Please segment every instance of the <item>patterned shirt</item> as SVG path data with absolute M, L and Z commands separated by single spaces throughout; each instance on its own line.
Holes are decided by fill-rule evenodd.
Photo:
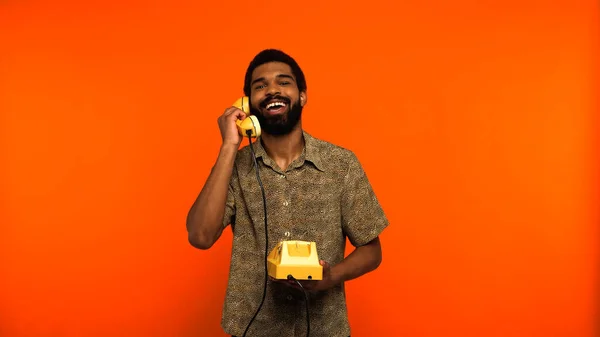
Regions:
M 346 237 L 353 246 L 361 246 L 376 238 L 388 225 L 388 221 L 355 154 L 349 150 L 315 138 L 303 131 L 305 145 L 302 153 L 284 172 L 266 152 L 258 138 L 253 144 L 267 203 L 268 243 L 268 254 L 280 240 L 299 240 L 315 242 L 319 259 L 327 261 L 332 267 L 344 259 Z M 233 238 L 229 277 L 221 324 L 226 334 L 242 336 L 259 305 L 263 297 L 265 253 L 264 212 L 262 195 L 249 145 L 237 152 L 227 199 L 223 227 L 231 225 Z M 289 286 L 268 280 L 264 304 L 248 331 L 247 336 L 306 336 L 306 311 L 303 293 Z M 350 336 L 344 286 L 341 284 L 329 290 L 309 294 L 310 335 L 314 337 Z

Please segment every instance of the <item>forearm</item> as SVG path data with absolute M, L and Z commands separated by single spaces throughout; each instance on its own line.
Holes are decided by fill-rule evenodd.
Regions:
M 186 224 L 190 243 L 194 246 L 201 249 L 208 249 L 218 238 L 222 232 L 223 228 L 222 223 L 229 184 L 233 169 L 233 165 L 238 148 L 231 146 L 223 146 L 220 150 L 217 160 L 198 197 L 192 206 L 188 214 Z
M 336 284 L 342 283 L 359 277 L 376 269 L 381 262 L 382 256 L 381 247 L 379 237 L 367 244 L 359 247 L 358 247 L 341 262 L 331 267 L 331 275 Z

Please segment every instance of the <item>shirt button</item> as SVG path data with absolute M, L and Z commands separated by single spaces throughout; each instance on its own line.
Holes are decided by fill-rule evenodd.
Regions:
M 281 174 L 280 177 L 282 179 L 286 177 L 285 175 Z
M 290 295 L 286 295 L 288 296 L 286 297 L 288 301 L 290 301 L 294 298 Z
M 288 204 L 288 201 L 284 201 L 283 205 L 286 206 L 288 206 L 289 202 Z

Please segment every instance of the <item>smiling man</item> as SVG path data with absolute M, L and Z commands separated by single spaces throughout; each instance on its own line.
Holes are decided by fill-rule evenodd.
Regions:
M 259 121 L 263 133 L 254 143 L 254 159 L 249 145 L 239 149 L 243 137 L 239 135 L 235 121 L 246 117 L 242 111 L 234 107 L 227 108 L 218 120 L 222 141 L 218 157 L 206 182 L 188 214 L 186 225 L 190 244 L 199 249 L 209 249 L 219 238 L 226 227 L 231 226 L 233 238 L 229 280 L 223 309 L 222 326 L 225 332 L 234 336 L 241 336 L 247 331 L 247 336 L 306 336 L 307 323 L 303 293 L 290 282 L 269 279 L 263 301 L 265 254 L 265 220 L 262 197 L 254 166 L 255 158 L 266 196 L 269 253 L 281 239 L 315 241 L 323 271 L 323 280 L 302 282 L 309 293 L 310 336 L 345 337 L 351 335 L 345 299 L 344 283 L 374 270 L 381 264 L 382 252 L 379 235 L 388 225 L 388 221 L 356 156 L 352 151 L 313 137 L 302 128 L 302 112 L 307 103 L 307 86 L 303 72 L 293 58 L 279 50 L 268 49 L 261 52 L 250 62 L 245 77 L 244 92 L 250 99 L 251 112 Z M 347 238 L 355 248 L 348 256 L 344 256 Z M 260 311 L 254 316 L 261 303 Z

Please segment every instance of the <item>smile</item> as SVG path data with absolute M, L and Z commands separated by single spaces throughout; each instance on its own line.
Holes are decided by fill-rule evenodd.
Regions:
M 274 109 L 279 109 L 281 107 L 286 107 L 287 105 L 286 103 L 282 102 L 270 102 L 266 107 L 267 110 Z
M 272 97 L 271 99 L 267 98 L 263 103 L 262 105 L 265 113 L 270 115 L 274 115 L 281 114 L 285 112 L 289 104 L 289 100 L 287 98 L 281 97 Z

